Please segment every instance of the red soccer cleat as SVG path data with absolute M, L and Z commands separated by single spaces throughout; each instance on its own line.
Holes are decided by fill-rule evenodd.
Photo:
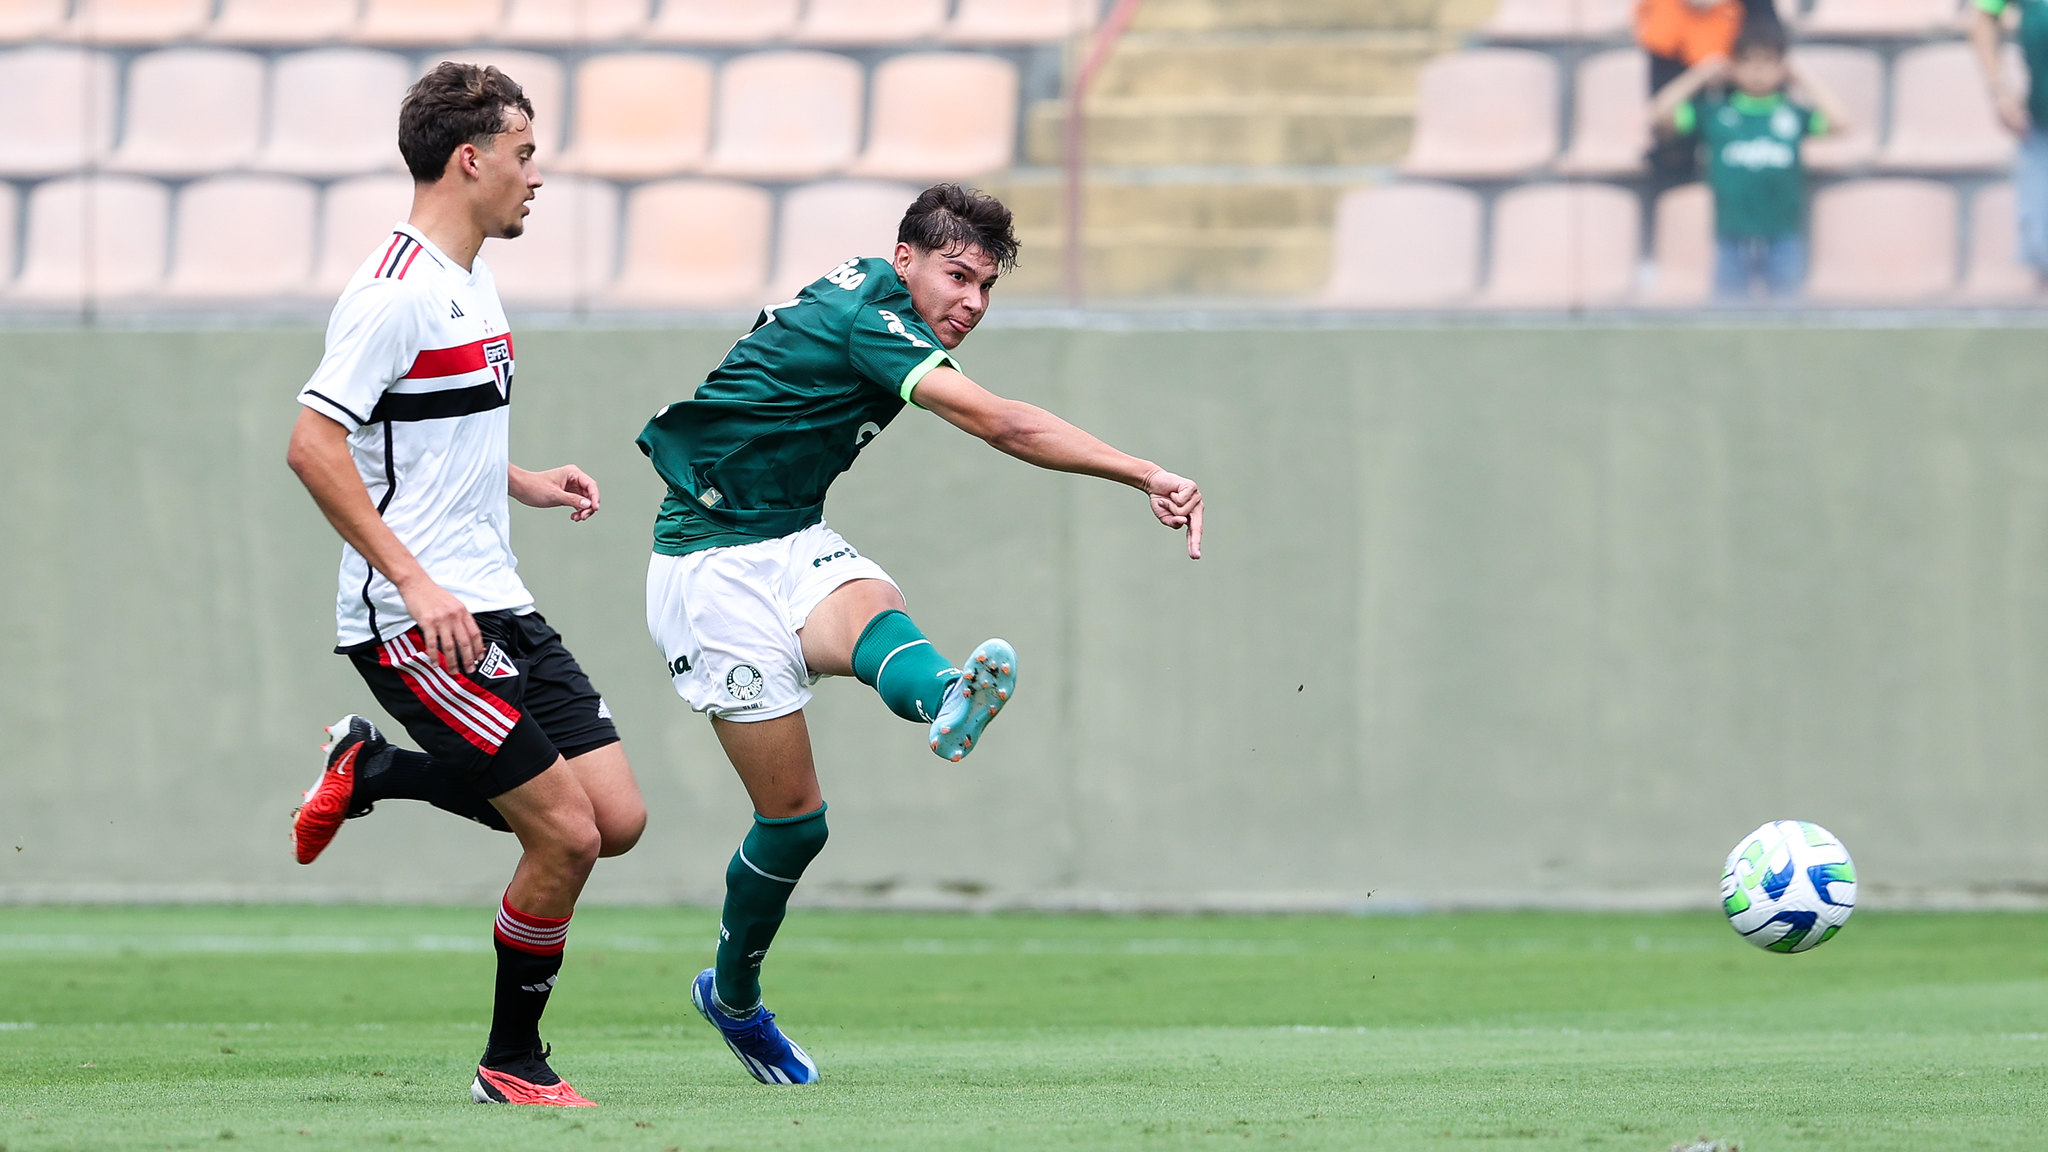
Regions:
M 505 1068 L 493 1068 L 480 1065 L 472 1089 L 472 1099 L 478 1103 L 486 1103 L 574 1107 L 597 1107 L 596 1103 L 585 1098 L 553 1072 L 546 1062 L 550 1049 L 538 1049 L 529 1055 L 504 1062 Z
M 322 749 L 327 759 L 321 775 L 313 788 L 303 794 L 302 805 L 293 811 L 291 836 L 296 859 L 302 865 L 312 863 L 331 842 L 345 819 L 362 812 L 352 810 L 356 763 L 366 748 L 373 753 L 384 745 L 383 738 L 371 721 L 350 713 L 326 729 L 331 739 Z

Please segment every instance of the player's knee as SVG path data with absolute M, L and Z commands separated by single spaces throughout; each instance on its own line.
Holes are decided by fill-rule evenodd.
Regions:
M 829 836 L 829 829 L 822 809 L 813 817 L 784 825 L 787 850 L 807 864 L 821 853 Z
M 642 836 L 646 825 L 647 813 L 644 803 L 635 803 L 627 810 L 608 813 L 599 828 L 601 843 L 599 855 L 606 858 L 619 856 L 631 850 Z
M 603 837 L 594 820 L 586 819 L 560 824 L 552 831 L 550 847 L 559 867 L 570 873 L 587 875 L 601 854 L 604 844 Z

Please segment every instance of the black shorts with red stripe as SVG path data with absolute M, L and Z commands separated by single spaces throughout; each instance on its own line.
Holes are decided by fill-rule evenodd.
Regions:
M 526 783 L 551 766 L 558 756 L 574 757 L 619 740 L 607 706 L 552 627 L 537 613 L 499 611 L 475 614 L 486 651 L 475 667 L 463 672 L 450 672 L 426 649 L 418 627 L 386 641 L 358 646 L 347 653 L 383 708 L 401 724 L 426 754 L 466 776 L 489 799 Z

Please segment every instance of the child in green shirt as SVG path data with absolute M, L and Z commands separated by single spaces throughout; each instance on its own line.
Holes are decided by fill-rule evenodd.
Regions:
M 1658 131 L 1698 139 L 1706 152 L 1708 184 L 1714 196 L 1716 245 L 1715 298 L 1725 303 L 1748 300 L 1759 283 L 1770 298 L 1795 298 L 1802 288 L 1807 268 L 1806 199 L 1807 181 L 1801 146 L 1805 138 L 1843 129 L 1845 118 L 1833 96 L 1790 63 L 1782 26 L 1761 20 L 1746 26 L 1731 56 L 1704 59 L 1659 93 L 1651 111 Z M 1786 91 L 1795 82 L 1811 104 L 1793 101 Z

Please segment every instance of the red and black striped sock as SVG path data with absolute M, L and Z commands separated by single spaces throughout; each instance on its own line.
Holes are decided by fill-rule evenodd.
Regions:
M 540 1046 L 539 1023 L 561 967 L 569 917 L 547 918 L 520 912 L 504 900 L 499 910 L 494 935 L 498 959 L 493 1018 L 484 1061 L 486 1065 L 530 1055 Z

